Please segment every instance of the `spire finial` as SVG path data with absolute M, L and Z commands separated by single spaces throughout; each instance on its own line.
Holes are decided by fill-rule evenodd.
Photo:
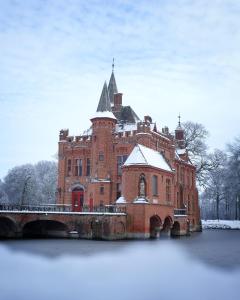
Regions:
M 114 62 L 114 58 L 113 56 L 112 67 L 112 72 L 114 72 L 115 63 Z
M 181 127 L 181 117 L 180 112 L 178 116 L 179 121 L 178 122 L 178 126 Z

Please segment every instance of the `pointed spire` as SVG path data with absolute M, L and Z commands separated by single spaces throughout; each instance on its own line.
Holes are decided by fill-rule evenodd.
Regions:
M 114 63 L 114 59 L 113 57 L 112 68 L 112 72 L 114 72 L 114 65 L 115 67 Z
M 176 129 L 177 130 L 183 130 L 181 124 L 181 116 L 179 112 L 178 119 L 178 125 Z
M 114 59 L 113 57 L 112 70 L 112 71 L 110 79 L 108 86 L 108 91 L 111 104 L 115 103 L 114 102 L 114 93 L 118 93 L 118 91 L 115 78 L 114 73 L 114 68 L 115 66 Z
M 111 105 L 108 93 L 107 85 L 106 81 L 105 81 L 101 95 L 97 109 L 97 112 L 103 112 L 107 111 L 111 112 Z
M 181 117 L 179 112 L 178 120 L 179 118 L 178 126 L 181 127 Z

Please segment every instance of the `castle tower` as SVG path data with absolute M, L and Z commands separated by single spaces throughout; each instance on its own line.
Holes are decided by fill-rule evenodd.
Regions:
M 115 128 L 117 121 L 111 110 L 111 105 L 110 101 L 106 82 L 105 81 L 103 88 L 97 109 L 97 111 L 91 119 L 93 132 L 92 133 L 92 182 L 94 185 L 94 191 L 100 191 L 100 194 L 97 193 L 94 198 L 104 204 L 109 204 L 111 201 L 111 173 L 112 167 L 114 163 L 113 148 L 113 132 Z

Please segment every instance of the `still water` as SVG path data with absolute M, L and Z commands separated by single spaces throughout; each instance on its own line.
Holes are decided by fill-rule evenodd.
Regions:
M 176 239 L 164 238 L 159 240 L 137 241 L 118 241 L 114 242 L 100 241 L 54 239 L 50 240 L 9 240 L 0 242 L 0 300 L 17 299 L 42 299 L 69 299 L 73 300 L 102 299 L 135 299 L 140 300 L 157 299 L 182 299 L 186 300 L 225 299 L 240 299 L 240 231 L 229 231 L 207 230 L 202 233 L 195 234 L 190 237 L 185 237 Z

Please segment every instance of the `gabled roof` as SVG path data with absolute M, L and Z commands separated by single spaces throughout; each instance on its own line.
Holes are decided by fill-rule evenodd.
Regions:
M 111 105 L 112 104 L 114 103 L 114 93 L 118 93 L 118 91 L 115 78 L 113 70 L 112 72 L 108 86 L 108 92 Z
M 122 106 L 120 111 L 118 112 L 114 112 L 115 117 L 118 119 L 118 122 L 127 123 L 136 123 L 141 120 L 139 118 L 137 115 L 130 106 Z
M 170 166 L 165 159 L 163 155 L 159 152 L 139 144 L 137 144 L 134 148 L 133 150 L 124 164 L 124 166 L 139 165 L 145 165 L 154 167 L 167 171 L 172 172 L 172 170 Z

